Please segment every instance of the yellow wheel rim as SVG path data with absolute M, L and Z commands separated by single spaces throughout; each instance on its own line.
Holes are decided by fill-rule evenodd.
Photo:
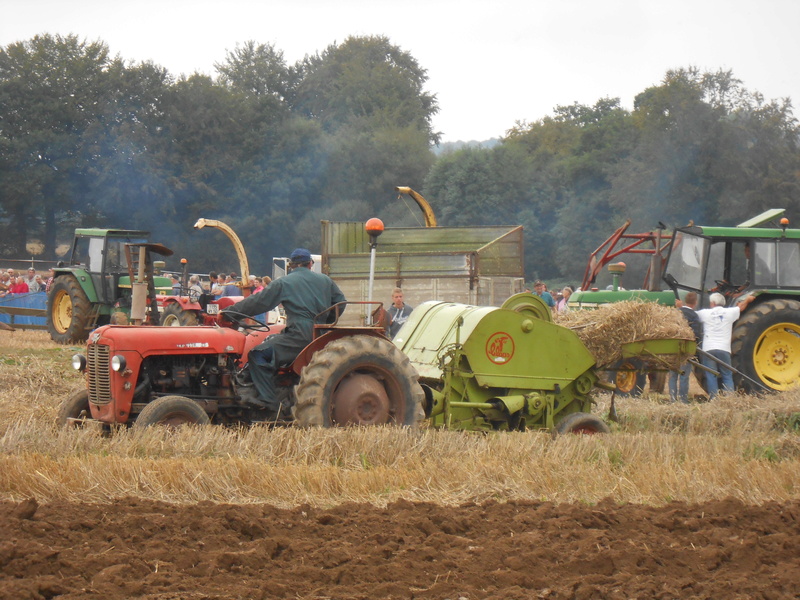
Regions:
M 619 391 L 623 393 L 630 393 L 636 385 L 637 374 L 635 370 L 632 370 L 631 365 L 625 364 L 626 365 L 621 365 L 620 370 L 616 371 L 615 384 Z
M 753 353 L 753 363 L 755 373 L 772 388 L 778 390 L 785 390 L 795 387 L 800 380 L 800 326 L 792 323 L 780 323 L 769 328 L 762 333 L 756 342 Z
M 62 334 L 67 332 L 72 322 L 72 302 L 68 293 L 64 291 L 58 291 L 53 299 L 52 306 L 52 323 L 57 332 Z

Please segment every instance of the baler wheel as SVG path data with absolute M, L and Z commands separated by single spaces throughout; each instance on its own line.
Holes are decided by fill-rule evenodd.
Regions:
M 203 408 L 196 402 L 188 398 L 180 396 L 165 396 L 156 399 L 145 406 L 136 419 L 133 425 L 134 429 L 142 429 L 154 425 L 162 425 L 174 429 L 184 425 L 205 425 L 210 423 L 210 418 Z
M 623 397 L 638 397 L 642 395 L 645 386 L 647 382 L 647 375 L 639 371 L 640 366 L 638 362 L 630 359 L 624 359 L 614 364 L 614 370 L 609 371 L 612 383 L 616 384 L 617 390 L 617 395 Z
M 418 382 L 418 376 L 407 357 L 394 344 L 383 338 L 365 335 L 355 335 L 334 340 L 315 353 L 307 366 L 303 369 L 299 383 L 296 388 L 296 404 L 293 410 L 297 424 L 304 427 L 317 426 L 328 427 L 353 425 L 362 426 L 386 425 L 415 426 L 424 418 L 424 393 Z
M 47 328 L 53 341 L 60 344 L 66 344 L 85 341 L 88 337 L 91 308 L 89 300 L 76 278 L 70 275 L 63 275 L 55 278 L 47 300 Z
M 197 314 L 194 311 L 184 310 L 178 302 L 172 302 L 164 308 L 160 321 L 160 326 L 194 326 L 198 324 Z
M 588 413 L 576 412 L 578 413 L 572 413 L 563 418 L 554 428 L 553 433 L 554 436 L 572 433 L 573 434 L 580 434 L 589 435 L 610 433 L 610 429 L 607 424 L 598 417 Z
M 56 422 L 59 428 L 79 428 L 83 425 L 77 419 L 84 419 L 89 420 L 92 418 L 90 412 L 88 390 L 83 389 L 74 393 L 63 401 L 60 406 Z

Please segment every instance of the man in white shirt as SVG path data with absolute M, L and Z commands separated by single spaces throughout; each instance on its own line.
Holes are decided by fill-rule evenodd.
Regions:
M 706 356 L 702 356 L 702 364 L 720 373 L 719 378 L 712 373 L 705 372 L 707 388 L 709 399 L 713 399 L 719 391 L 720 385 L 724 391 L 733 391 L 734 387 L 732 375 L 732 371 L 723 365 L 731 365 L 731 341 L 733 324 L 739 317 L 742 311 L 755 297 L 750 295 L 734 307 L 725 307 L 725 297 L 720 293 L 714 293 L 709 298 L 710 308 L 695 311 L 703 324 L 703 333 L 702 350 L 721 362 L 717 362 Z

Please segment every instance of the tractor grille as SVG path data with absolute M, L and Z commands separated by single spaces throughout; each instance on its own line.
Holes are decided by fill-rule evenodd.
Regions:
M 104 405 L 110 403 L 112 398 L 111 393 L 110 370 L 110 353 L 109 346 L 96 344 L 89 344 L 87 347 L 87 365 L 88 381 L 89 401 L 96 405 Z

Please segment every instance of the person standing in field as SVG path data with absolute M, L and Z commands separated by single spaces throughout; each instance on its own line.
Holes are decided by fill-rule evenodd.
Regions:
M 556 304 L 556 312 L 566 312 L 568 309 L 568 302 L 569 298 L 573 292 L 572 288 L 566 285 L 562 290 L 560 294 L 560 298 Z
M 725 297 L 717 291 L 709 297 L 710 308 L 698 310 L 696 313 L 703 325 L 703 337 L 702 350 L 714 358 L 702 354 L 702 365 L 719 372 L 719 377 L 709 372 L 705 372 L 707 390 L 710 400 L 716 396 L 721 386 L 724 391 L 733 391 L 734 387 L 732 375 L 732 371 L 725 366 L 731 366 L 731 341 L 733 325 L 740 315 L 742 310 L 753 300 L 755 296 L 748 296 L 737 305 L 730 307 L 725 307 Z
M 544 282 L 540 280 L 536 280 L 534 283 L 534 293 L 538 296 L 550 307 L 551 311 L 555 311 L 556 303 L 552 296 L 546 289 Z
M 392 295 L 392 302 L 387 311 L 387 318 L 388 322 L 387 329 L 387 334 L 391 340 L 393 339 L 405 323 L 414 308 L 404 303 L 404 294 L 401 288 L 394 288 Z
M 40 290 L 40 286 L 37 280 L 36 272 L 34 268 L 30 267 L 27 272 L 27 277 L 25 278 L 25 282 L 28 286 L 30 293 L 35 293 Z
M 703 325 L 696 311 L 698 299 L 696 292 L 688 292 L 683 301 L 676 301 L 676 305 L 681 311 L 684 318 L 691 328 L 695 336 L 696 341 L 699 348 L 703 338 Z M 688 394 L 691 371 L 691 366 L 686 362 L 680 366 L 680 372 L 674 371 L 670 372 L 669 385 L 669 392 L 671 402 L 679 401 L 683 403 L 689 403 Z

